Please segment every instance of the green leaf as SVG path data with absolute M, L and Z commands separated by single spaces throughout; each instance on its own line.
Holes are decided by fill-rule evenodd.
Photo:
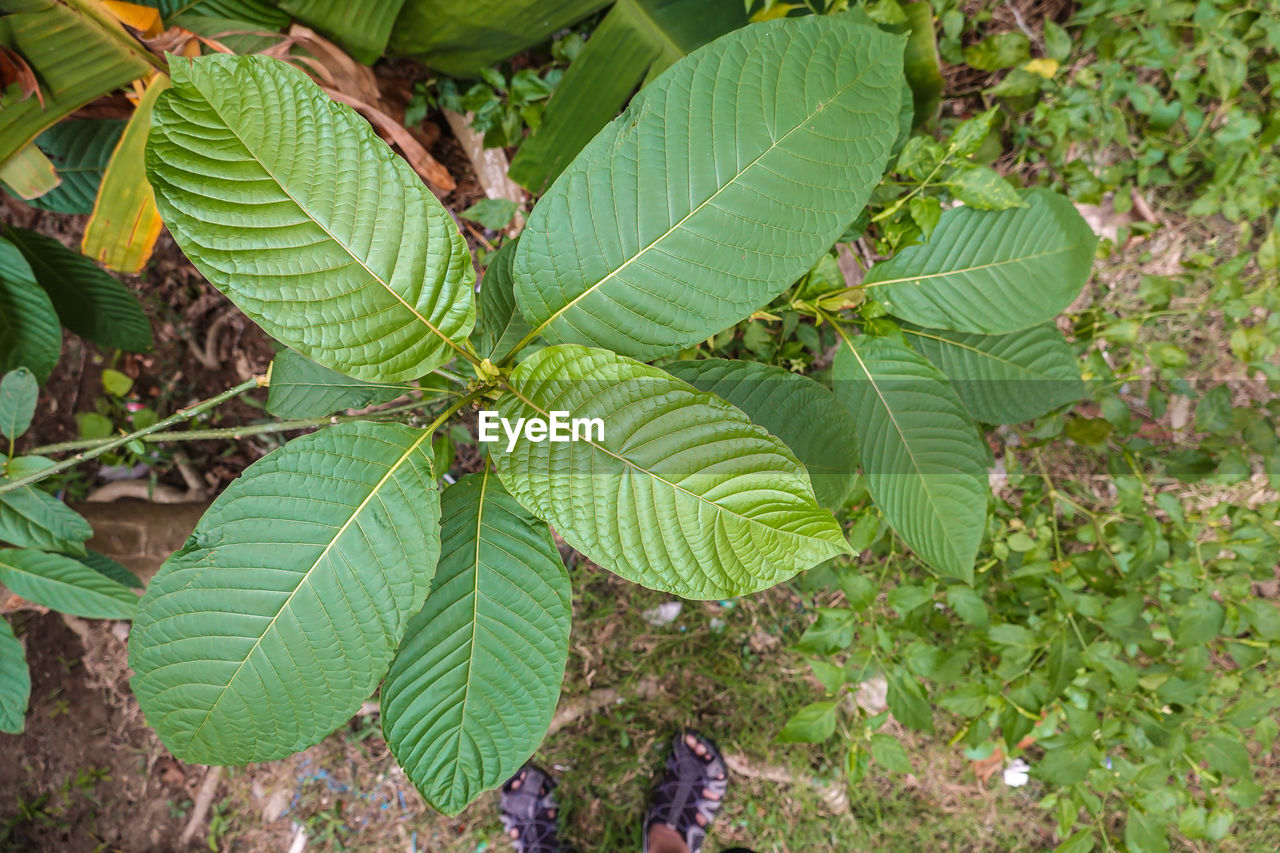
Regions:
M 82 254 L 67 248 L 59 241 L 27 229 L 9 227 L 4 229 L 4 236 L 16 246 L 28 263 L 38 284 L 46 291 L 63 325 L 73 332 L 103 347 L 124 349 L 135 352 L 145 352 L 153 347 L 153 338 L 150 324 L 134 294 L 118 280 Z
M 906 46 L 904 58 L 904 73 L 911 88 L 913 99 L 913 126 L 920 126 L 931 120 L 937 115 L 944 87 L 935 35 L 932 8 L 928 0 L 918 0 L 901 6 L 911 30 Z
M 19 734 L 23 731 L 30 692 L 30 675 L 23 645 L 16 637 L 8 621 L 0 618 L 0 732 Z
M 516 303 L 535 329 L 553 342 L 601 345 L 644 361 L 671 353 L 735 323 L 794 283 L 854 220 L 881 176 L 896 132 L 900 96 L 902 39 L 836 16 L 766 22 L 735 31 L 688 55 L 640 92 L 623 115 L 599 133 L 535 206 L 521 239 L 515 261 Z
M 38 382 L 43 383 L 56 364 L 61 351 L 61 332 L 56 314 L 48 296 L 37 283 L 31 268 L 17 247 L 7 240 L 0 238 L 0 373 L 6 373 L 19 367 L 26 367 L 34 374 Z
M 298 438 L 253 464 L 212 504 L 183 548 L 167 560 L 142 599 L 130 639 L 131 685 L 149 722 L 176 757 L 192 763 L 237 764 L 283 757 L 319 741 L 354 713 L 382 679 L 410 619 L 425 600 L 439 552 L 439 499 L 431 466 L 429 433 L 394 424 L 351 422 Z
M 905 670 L 892 669 L 885 672 L 887 687 L 886 700 L 890 711 L 898 721 L 909 728 L 927 732 L 933 732 L 932 709 L 919 682 Z
M 945 574 L 972 583 L 973 564 L 985 527 L 987 496 L 987 450 L 959 400 L 940 372 L 908 347 L 889 339 L 862 336 L 845 340 L 836 357 L 832 378 L 836 395 L 854 417 L 860 439 L 862 466 L 871 496 L 893 528 L 921 558 Z
M 529 510 L 555 527 L 568 543 L 597 564 L 641 585 L 693 599 L 717 599 L 759 591 L 849 549 L 834 518 L 815 503 L 806 471 L 784 444 L 730 405 L 655 368 L 604 351 L 563 344 L 542 349 L 521 363 L 509 377 L 511 392 L 498 399 L 499 414 L 513 424 L 520 418 L 549 418 L 551 410 L 566 412 L 569 419 L 599 418 L 604 428 L 567 442 L 517 440 L 512 450 L 504 437 L 492 448 L 504 485 Z
M 475 222 L 491 230 L 496 231 L 506 228 L 510 223 L 518 207 L 516 202 L 503 198 L 486 198 L 468 207 L 459 214 L 462 218 Z
M 1043 36 L 1048 56 L 1060 63 L 1064 63 L 1069 57 L 1071 50 L 1071 38 L 1064 28 L 1046 17 L 1043 27 Z
M 570 580 L 548 528 L 525 511 L 489 472 L 469 475 L 445 490 L 441 499 L 442 529 L 441 555 L 432 589 L 421 612 L 413 618 L 381 691 L 382 719 L 387 742 L 402 767 L 433 808 L 455 816 L 483 792 L 508 780 L 539 746 L 555 711 L 568 653 L 571 598 Z
M 1095 849 L 1095 832 L 1093 828 L 1087 828 L 1073 834 L 1053 849 L 1052 853 L 1088 853 Z
M 791 717 L 776 737 L 776 741 L 782 743 L 819 743 L 831 737 L 835 733 L 837 701 L 820 701 L 806 706 Z
M 87 521 L 56 498 L 30 485 L 0 494 L 0 540 L 16 546 L 58 551 L 81 555 L 85 553 L 83 542 L 93 535 L 92 528 Z M 23 476 L 15 472 L 10 472 L 13 477 Z M 0 484 L 4 484 L 4 478 L 0 478 Z
M 1071 744 L 1047 750 L 1044 757 L 1033 765 L 1034 775 L 1057 786 L 1065 787 L 1083 781 L 1090 769 L 1098 764 L 1093 750 L 1081 744 Z
M 514 347 L 531 331 L 528 323 L 516 308 L 513 290 L 514 286 L 513 265 L 517 241 L 511 241 L 504 244 L 493 257 L 482 278 L 479 297 L 480 309 L 477 327 L 478 351 L 496 364 L 504 361 L 514 353 Z
M 39 389 L 33 374 L 27 368 L 21 367 L 4 374 L 0 382 L 0 434 L 11 440 L 15 440 L 29 428 L 34 415 Z
M 95 551 L 89 551 L 86 555 L 74 557 L 77 561 L 104 576 L 128 588 L 140 590 L 144 588 L 144 584 L 138 576 L 113 559 Z
M 1166 821 L 1162 816 L 1145 813 L 1132 805 L 1128 810 L 1124 836 L 1125 845 L 1129 853 L 1169 853 Z
M 989 36 L 979 43 L 964 48 L 964 62 L 974 68 L 985 71 L 994 71 L 1020 64 L 1030 59 L 1030 41 L 1024 34 L 1015 32 L 1005 32 Z
M 85 566 L 71 557 L 29 549 L 0 549 L 0 582 L 20 597 L 63 613 L 89 618 L 128 619 L 132 617 L 138 601 L 137 595 L 126 587 Z
M 807 468 L 818 504 L 834 511 L 843 505 L 853 486 L 858 464 L 856 425 L 849 414 L 826 387 L 807 377 L 779 367 L 759 363 L 721 359 L 673 362 L 664 367 L 670 374 L 689 383 L 700 390 L 715 394 L 744 412 L 751 420 L 782 440 Z
M 125 397 L 133 387 L 133 380 L 124 373 L 109 368 L 102 371 L 101 378 L 103 388 L 108 394 L 118 397 Z
M 472 76 L 485 68 L 546 40 L 556 32 L 608 5 L 609 0 L 407 0 L 392 30 L 388 53 L 416 58 L 434 68 L 456 77 Z
M 946 186 L 955 197 L 969 207 L 984 210 L 1002 210 L 1012 208 L 1021 208 L 1027 206 L 1014 187 L 1000 175 L 988 167 L 976 166 L 956 171 L 946 182 Z
M 870 741 L 870 752 L 876 763 L 891 771 L 898 773 L 913 773 L 914 768 L 905 749 L 897 738 L 890 735 L 877 733 L 872 735 Z
M 979 628 L 987 627 L 989 619 L 988 608 L 980 595 L 970 587 L 957 585 L 947 588 L 947 602 L 949 607 L 965 622 Z
M 61 180 L 60 185 L 44 195 L 29 202 L 34 207 L 59 213 L 76 214 L 92 214 L 102 176 L 127 122 L 115 119 L 71 119 L 57 123 L 36 137 L 36 144 L 48 157 L 54 165 Z
M 269 392 L 266 407 L 270 414 L 283 418 L 317 418 L 340 410 L 359 409 L 388 402 L 406 393 L 410 386 L 401 383 L 367 382 L 349 377 L 318 364 L 290 349 L 284 349 L 275 356 L 271 367 Z
M 473 271 L 467 248 L 452 219 L 409 166 L 389 149 L 351 108 L 333 102 L 298 69 L 268 57 L 214 54 L 192 61 L 172 59 L 173 87 L 157 103 L 147 155 L 148 172 L 161 214 L 179 246 L 207 278 L 275 338 L 321 364 L 362 380 L 393 382 L 420 377 L 452 357 L 451 339 L 463 339 L 474 323 Z
M 1175 612 L 1178 618 L 1176 636 L 1177 645 L 1184 648 L 1201 645 L 1214 639 L 1222 628 L 1226 613 L 1225 608 L 1205 592 L 1195 596 Z
M 1044 189 L 1023 192 L 1027 207 L 998 211 L 980 211 L 961 206 L 945 212 L 928 243 L 904 249 L 891 259 L 873 266 L 864 282 L 871 296 L 881 301 L 892 314 L 924 327 L 987 334 L 1015 332 L 1051 320 L 1071 303 L 1087 281 L 1098 240 L 1068 199 Z
M 1054 324 L 1047 323 L 1017 332 L 997 336 L 908 327 L 902 329 L 914 347 L 945 374 L 969 413 L 978 421 L 991 424 L 1012 424 L 1027 421 L 1086 396 L 1078 361 L 1070 346 Z
M 741 0 L 619 0 L 591 34 L 591 38 L 561 79 L 535 133 L 521 146 L 511 164 L 510 177 L 530 190 L 541 193 L 564 169 L 600 129 L 613 119 L 642 81 L 650 80 L 693 50 L 748 23 Z
M 1219 734 L 1213 734 L 1198 740 L 1206 762 L 1212 770 L 1240 779 L 1249 779 L 1251 775 L 1249 754 L 1243 743 L 1237 738 Z
M 330 0 L 277 0 L 280 9 L 332 39 L 360 62 L 370 65 L 377 61 L 385 51 L 397 18 L 406 0 L 364 0 L 358 3 L 335 3 Z
M 160 10 L 166 24 L 188 26 L 185 22 L 192 17 L 217 19 L 242 22 L 264 30 L 278 30 L 288 25 L 289 17 L 264 0 L 138 0 L 144 4 Z

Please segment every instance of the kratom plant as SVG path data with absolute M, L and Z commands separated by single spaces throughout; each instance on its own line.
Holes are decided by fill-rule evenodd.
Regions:
M 146 163 L 159 209 L 176 242 L 205 276 L 288 350 L 267 378 L 279 409 L 282 384 L 326 411 L 381 399 L 426 376 L 456 380 L 449 404 L 426 429 L 375 421 L 344 422 L 294 440 L 248 468 L 214 503 L 183 548 L 167 561 L 139 604 L 130 640 L 133 688 L 151 725 L 182 760 L 228 765 L 279 758 L 317 742 L 350 717 L 379 685 L 386 741 L 431 805 L 452 814 L 511 775 L 539 744 L 556 704 L 568 650 L 570 582 L 548 525 L 587 559 L 634 582 L 690 599 L 716 599 L 758 592 L 852 549 L 832 510 L 842 510 L 860 468 L 874 501 L 900 536 L 940 574 L 968 584 L 987 515 L 987 450 L 974 420 L 1009 421 L 1041 414 L 1082 394 L 1072 352 L 1051 322 L 1086 282 L 1096 241 L 1068 201 L 1044 190 L 1014 195 L 1010 209 L 942 211 L 929 240 L 874 266 L 859 286 L 818 287 L 807 273 L 859 216 L 911 124 L 912 94 L 903 77 L 904 38 L 839 16 L 755 23 L 696 50 L 659 76 L 586 146 L 533 209 L 522 236 L 494 257 L 475 305 L 472 259 L 450 215 L 358 115 L 329 99 L 297 69 L 262 56 L 171 59 L 173 87 L 157 101 Z M 804 278 L 790 300 L 794 310 L 840 331 L 832 385 L 763 364 L 696 358 L 701 342 L 752 315 Z M 452 417 L 474 408 L 493 409 L 515 433 L 492 444 L 486 468 L 438 491 L 431 436 Z M 558 415 L 575 423 L 575 441 L 545 440 Z M 45 471 L 0 484 L 0 494 L 34 483 Z

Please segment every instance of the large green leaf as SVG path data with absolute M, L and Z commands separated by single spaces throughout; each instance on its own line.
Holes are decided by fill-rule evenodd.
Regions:
M 624 114 L 599 133 L 536 205 L 520 241 L 515 263 L 517 306 L 536 329 L 551 341 L 600 345 L 644 361 L 674 351 L 733 324 L 789 286 L 807 270 L 858 214 L 881 175 L 894 138 L 901 91 L 903 38 L 839 18 L 813 17 L 774 21 L 737 30 L 688 55 L 640 92 Z
M 140 352 L 149 350 L 153 344 L 152 329 L 137 298 L 119 281 L 82 254 L 68 249 L 58 241 L 30 230 L 18 228 L 6 228 L 3 235 L 17 247 L 29 264 L 37 281 L 48 295 L 63 325 L 70 330 L 102 346 Z
M 675 362 L 664 367 L 669 373 L 703 391 L 715 394 L 743 411 L 752 421 L 782 439 L 808 470 L 818 504 L 834 510 L 842 506 L 853 485 L 859 462 L 856 426 L 848 412 L 826 387 L 807 377 L 782 368 L 753 362 L 719 359 Z
M 849 549 L 831 514 L 817 507 L 806 471 L 787 447 L 732 406 L 653 367 L 608 352 L 562 344 L 541 350 L 522 362 L 509 377 L 510 391 L 498 400 L 499 413 L 513 425 L 519 417 L 548 419 L 552 411 L 567 412 L 567 418 L 599 418 L 603 423 L 603 440 L 598 432 L 567 442 L 518 440 L 510 451 L 505 438 L 492 447 L 504 485 L 525 507 L 554 526 L 569 544 L 598 564 L 634 582 L 692 599 L 724 598 L 762 590 Z
M 39 81 L 43 99 L 2 99 L 4 119 L 0 124 L 0 165 L 64 116 L 88 102 L 164 65 L 162 61 L 126 32 L 99 0 L 8 0 L 4 5 L 4 27 L 0 27 L 0 44 L 17 51 L 28 61 Z
M 127 619 L 132 618 L 139 597 L 126 587 L 70 557 L 31 549 L 0 549 L 0 582 L 22 598 L 64 613 L 88 618 Z
M 512 241 L 503 245 L 492 259 L 481 281 L 480 296 L 480 314 L 477 327 L 478 339 L 478 351 L 496 364 L 500 363 L 513 353 L 514 348 L 531 329 L 516 307 L 513 293 L 514 281 L 512 266 L 518 241 Z
M 19 734 L 23 731 L 30 692 L 30 674 L 22 644 L 17 638 L 7 620 L 0 619 L 0 732 Z
M 0 238 L 0 375 L 21 366 L 28 368 L 42 384 L 58 361 L 61 348 L 61 331 L 56 313 L 49 297 L 36 281 L 32 269 L 17 247 L 7 240 Z
M 216 55 L 192 61 L 173 59 L 173 87 L 157 103 L 147 155 L 148 171 L 162 216 L 178 244 L 201 272 L 272 336 L 319 363 L 359 379 L 392 382 L 420 377 L 452 357 L 451 339 L 463 339 L 474 324 L 474 273 L 467 248 L 451 217 L 411 170 L 350 107 L 334 103 L 298 69 L 268 57 Z
M 510 166 L 511 179 L 538 193 L 546 188 L 606 123 L 614 118 L 642 80 L 653 77 L 696 48 L 748 22 L 741 0 L 617 0 L 558 84 L 536 132 L 522 144 Z
M 419 610 L 429 588 L 439 550 L 439 502 L 431 466 L 429 433 L 398 425 L 352 421 L 294 440 L 251 466 L 215 501 L 183 548 L 166 561 L 141 602 L 130 639 L 131 684 L 150 723 L 175 756 L 192 763 L 235 764 L 283 757 L 320 740 L 354 713 L 383 677 L 410 617 Z
M 394 25 L 406 0 L 365 0 L 361 2 L 334 3 L 330 0 L 279 0 L 280 8 L 334 40 L 356 59 L 366 64 L 371 64 L 379 59 L 385 50 Z
M 944 373 L 969 412 L 980 422 L 995 424 L 1019 423 L 1042 415 L 1060 406 L 1083 398 L 1085 394 L 1078 361 L 1069 344 L 1051 322 L 1007 335 L 993 336 L 911 327 L 903 328 L 914 347 Z
M 282 418 L 317 418 L 343 409 L 358 409 L 387 402 L 406 393 L 411 387 L 401 383 L 375 383 L 358 380 L 320 365 L 288 348 L 278 353 L 272 362 L 269 391 L 266 407 L 269 413 Z
M 103 174 L 127 122 L 113 119 L 71 119 L 57 124 L 40 134 L 35 142 L 55 165 L 61 184 L 50 192 L 29 202 L 32 206 L 60 213 L 79 214 L 91 214 Z
M 919 126 L 933 119 L 938 112 L 944 87 L 935 35 L 932 5 L 926 0 L 917 0 L 901 6 L 910 28 L 910 34 L 904 54 L 904 72 L 911 89 L 913 102 L 913 125 Z
M 453 76 L 470 76 L 548 38 L 558 30 L 608 5 L 611 0 L 407 0 L 392 32 L 388 52 L 395 55 L 411 56 Z
M 891 525 L 921 558 L 945 574 L 971 581 L 974 559 L 983 536 L 987 504 L 987 450 L 961 402 L 938 369 L 901 342 L 864 336 L 845 340 L 836 357 L 833 373 L 834 391 L 853 416 L 858 430 L 862 465 L 870 494 Z
M 945 211 L 927 243 L 905 248 L 891 259 L 872 266 L 863 284 L 894 315 L 925 327 L 984 334 L 1008 333 L 1044 323 L 1057 315 L 1073 301 L 1088 279 L 1098 239 L 1068 199 L 1049 190 L 1031 190 L 1020 194 L 1027 206 L 997 211 L 982 211 L 962 206 Z
M 86 520 L 53 496 L 29 485 L 0 494 L 0 540 L 16 546 L 60 551 L 80 555 L 85 553 L 84 542 L 92 536 L 92 528 Z M 0 485 L 6 478 L 0 477 Z M 14 473 L 15 480 L 21 475 Z
M 142 590 L 145 586 L 138 576 L 113 559 L 101 553 L 90 551 L 85 555 L 74 558 L 83 565 L 102 575 L 122 585 L 132 589 Z
M 441 500 L 442 524 L 441 556 L 432 590 L 421 612 L 413 618 L 381 691 L 382 720 L 387 742 L 398 761 L 432 807 L 447 814 L 457 814 L 484 791 L 509 779 L 539 746 L 554 713 L 566 664 L 570 627 L 571 583 L 550 532 L 507 493 L 495 476 L 486 472 L 467 476 L 445 490 Z

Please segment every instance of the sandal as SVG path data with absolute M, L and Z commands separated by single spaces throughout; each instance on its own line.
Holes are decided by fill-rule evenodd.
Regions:
M 695 731 L 687 729 L 675 736 L 672 755 L 667 760 L 666 773 L 656 789 L 645 822 L 643 850 L 647 853 L 650 849 L 650 831 L 655 825 L 662 824 L 675 831 L 684 841 L 691 853 L 699 853 L 706 838 L 707 828 L 720 808 L 727 788 L 727 768 L 718 750 L 710 740 Z
M 517 853 L 561 853 L 562 849 L 558 841 L 556 816 L 558 807 L 552 795 L 556 783 L 536 765 L 527 764 L 503 786 L 500 802 L 502 820 L 505 834 L 514 846 Z

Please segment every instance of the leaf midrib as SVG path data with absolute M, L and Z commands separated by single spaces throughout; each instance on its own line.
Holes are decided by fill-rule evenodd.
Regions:
M 467 661 L 467 676 L 458 728 L 457 750 L 456 754 L 460 759 L 462 734 L 466 731 L 466 723 L 468 707 L 471 699 L 472 671 L 474 667 L 476 645 L 478 633 L 478 612 L 480 593 L 480 556 L 482 533 L 484 526 L 484 500 L 487 490 L 489 473 L 487 465 L 482 475 L 479 498 L 477 503 L 475 541 L 473 560 L 473 611 L 470 623 L 471 628 Z M 462 768 L 462 761 L 455 761 L 453 777 L 450 787 L 452 792 L 458 783 Z
M 779 529 L 742 515 L 670 481 L 599 444 L 594 439 L 586 438 L 581 441 L 620 461 L 629 467 L 675 490 L 688 495 L 712 507 L 718 512 L 737 518 L 746 524 L 760 526 L 781 535 L 791 536 L 797 539 L 814 541 L 838 547 L 836 543 L 824 538 Z M 539 406 L 509 383 L 505 383 L 504 387 L 527 405 L 549 418 L 551 412 Z M 844 542 L 844 548 L 848 550 L 848 545 Z
M 571 308 L 614 278 L 679 229 L 691 218 L 699 213 L 723 192 L 738 183 L 742 176 L 754 167 L 766 156 L 778 148 L 793 134 L 801 130 L 859 82 L 875 65 L 880 53 L 873 57 L 867 57 L 865 66 L 852 81 L 833 94 L 816 109 L 785 134 L 774 141 L 714 192 L 683 217 L 612 271 L 587 288 L 535 327 L 527 337 L 533 339 Z
M 313 574 L 350 527 L 391 478 L 396 474 L 422 443 L 430 437 L 431 431 L 423 430 L 421 434 L 393 464 L 355 508 L 347 519 L 332 537 L 321 553 L 305 571 L 276 613 L 263 628 L 253 645 L 244 655 L 236 669 L 228 679 L 204 717 L 191 734 L 188 743 L 195 743 L 222 700 L 230 691 L 232 685 L 258 650 L 266 636 L 275 629 L 276 623 L 289 608 L 294 598 L 308 583 Z
M 939 335 L 932 335 L 916 329 L 902 328 L 901 330 L 905 333 L 932 340 L 961 349 L 967 350 L 979 358 L 983 358 L 1006 366 L 1033 379 L 1046 376 L 1042 373 L 1037 373 L 1025 366 L 970 345 Z
M 263 170 L 271 180 L 308 220 L 317 226 L 334 243 L 338 246 L 369 275 L 371 279 L 379 284 L 427 328 L 447 345 L 460 353 L 464 352 L 460 346 L 433 324 L 397 292 L 343 241 L 315 216 L 308 207 L 298 200 L 231 123 L 208 97 L 204 97 L 205 102 L 242 146 L 245 151 Z
M 1084 247 L 1083 243 L 1079 244 L 1069 243 L 1047 252 L 1020 256 L 1010 259 L 972 266 L 965 268 L 951 269 L 934 273 L 929 273 L 913 276 L 867 282 L 863 284 L 864 289 L 880 286 L 905 283 L 914 284 L 919 284 L 932 279 L 965 274 L 1012 264 L 1022 263 L 1069 252 Z

